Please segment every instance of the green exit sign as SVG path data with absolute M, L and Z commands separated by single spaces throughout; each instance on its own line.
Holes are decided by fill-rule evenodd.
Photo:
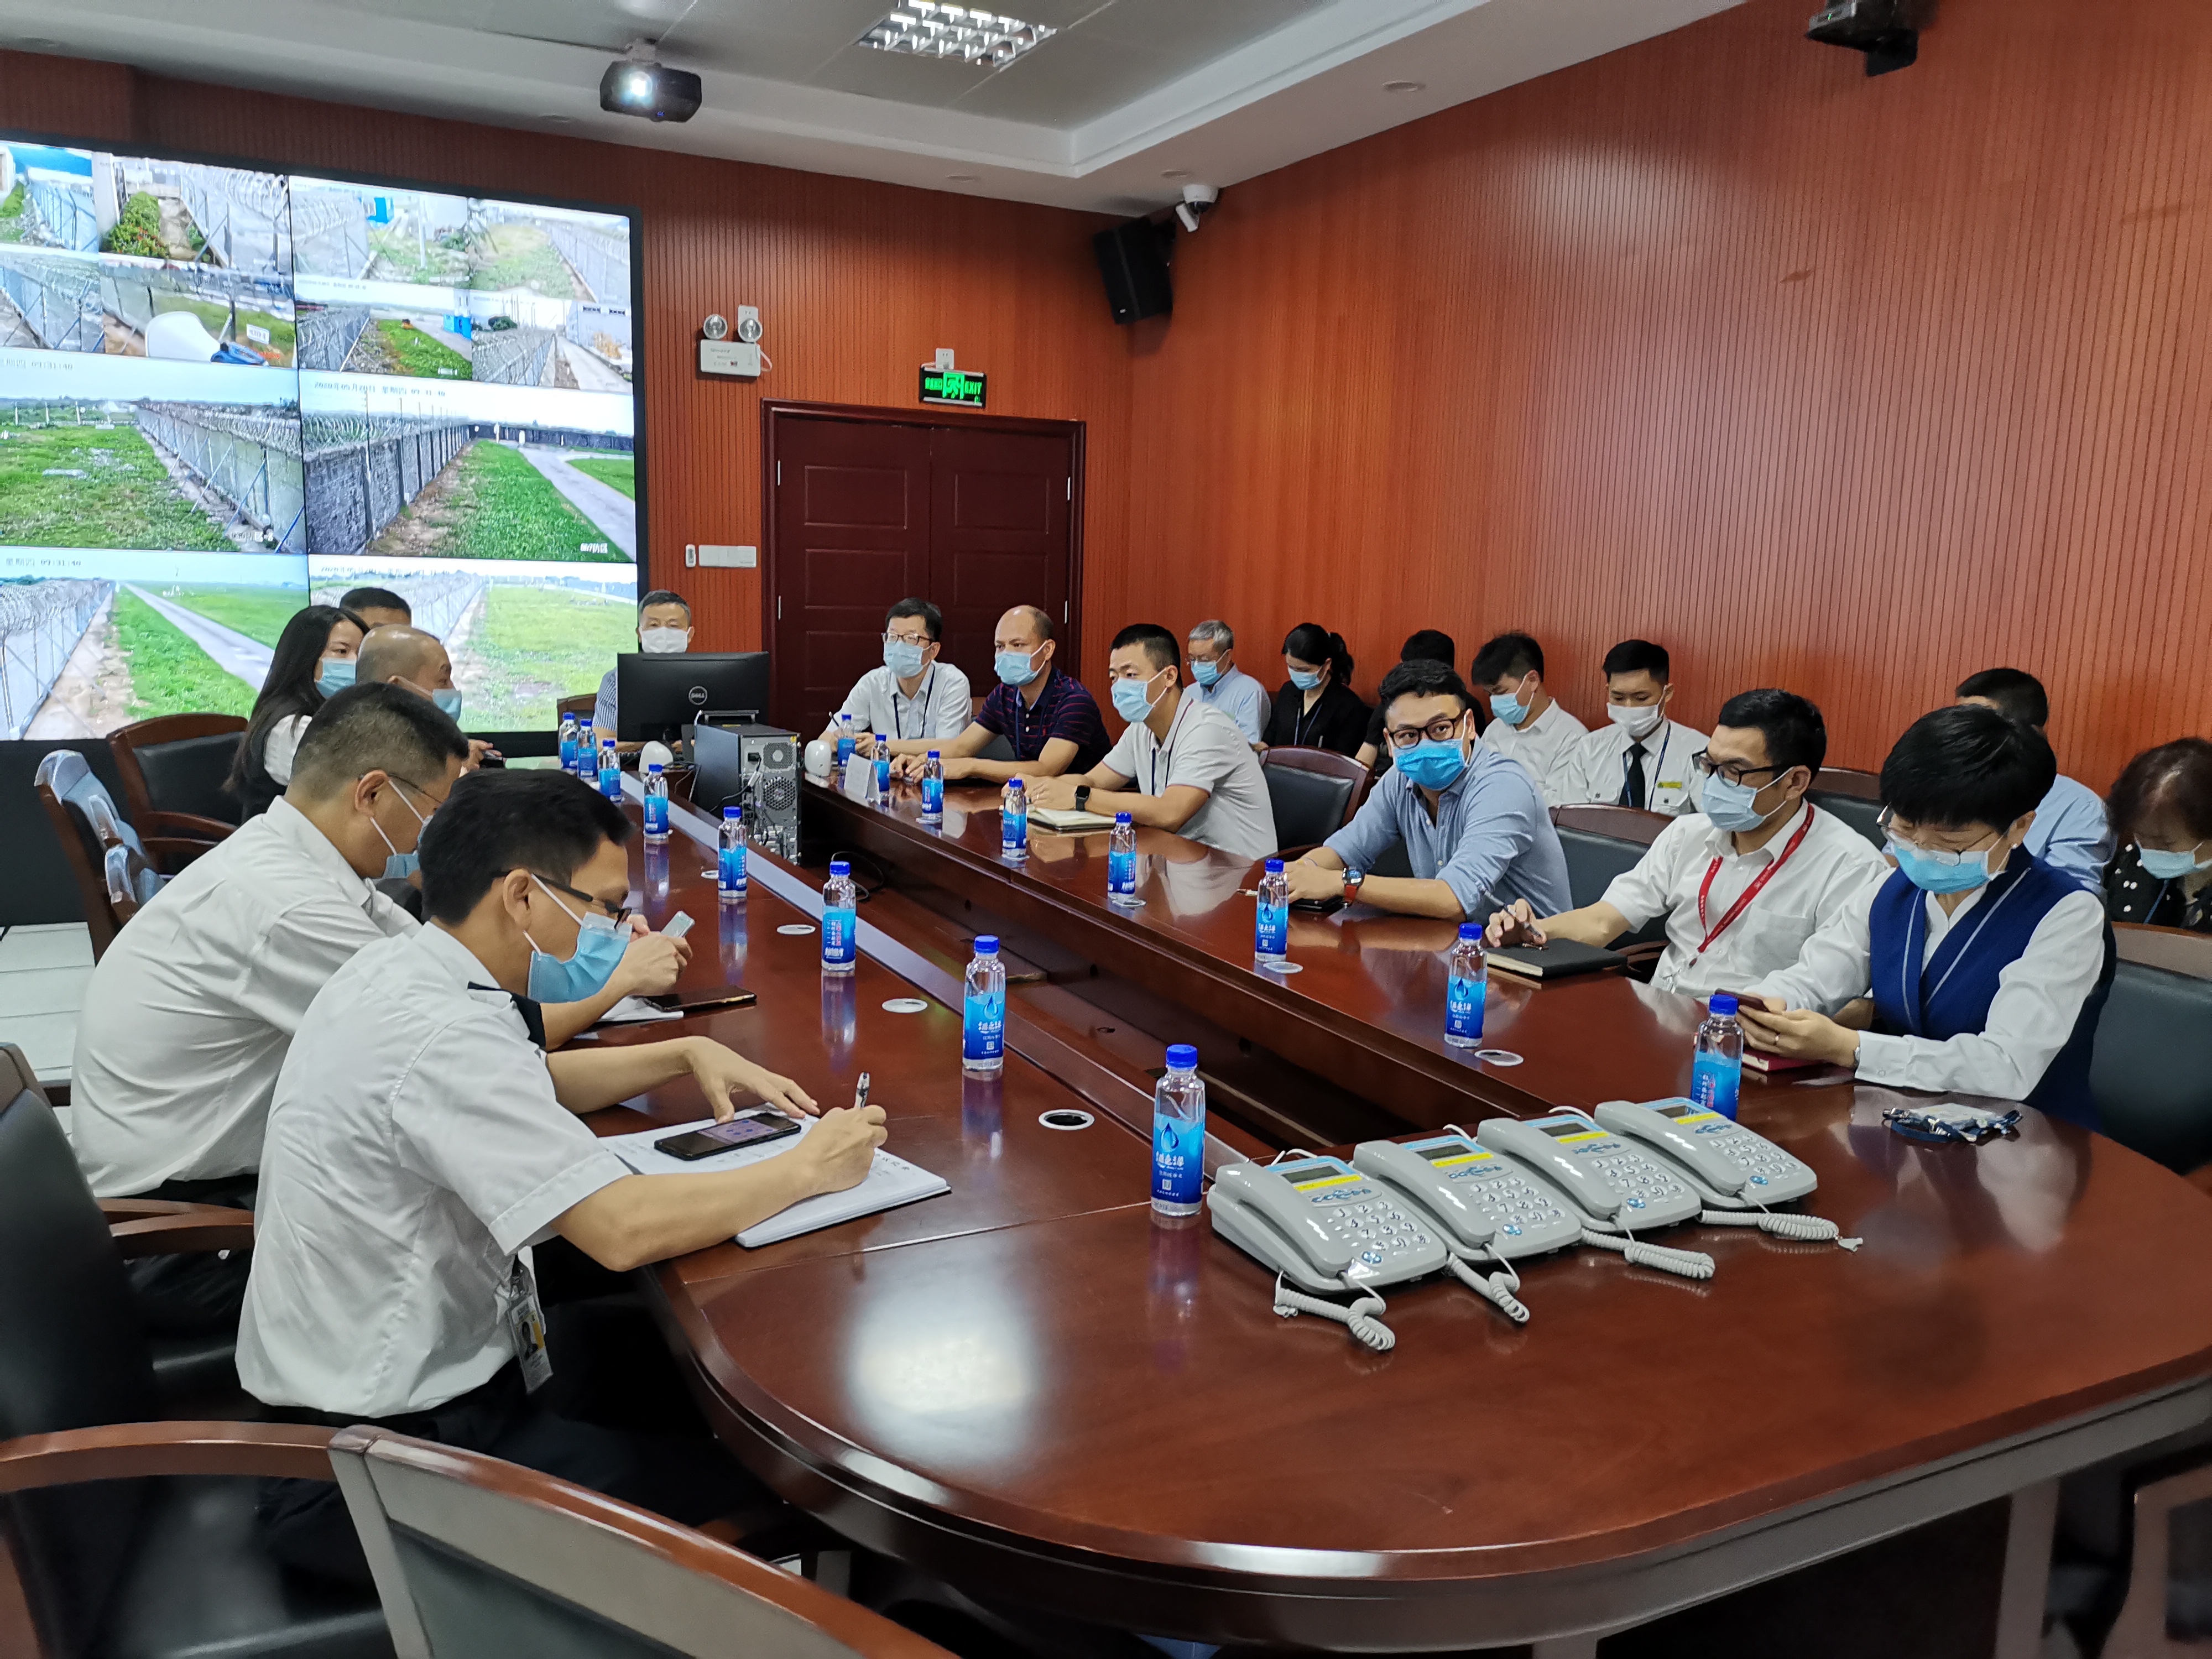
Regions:
M 962 370 L 924 366 L 920 370 L 921 400 L 923 404 L 948 405 L 980 410 L 986 408 L 987 375 Z

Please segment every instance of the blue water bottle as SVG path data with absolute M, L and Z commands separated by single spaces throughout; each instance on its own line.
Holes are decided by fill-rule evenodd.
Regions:
M 724 905 L 744 902 L 747 894 L 747 854 L 740 805 L 725 805 L 720 830 L 717 871 L 718 901 Z
M 1197 1055 L 1194 1046 L 1180 1043 L 1166 1048 L 1166 1072 L 1155 1089 L 1152 1206 L 1160 1213 L 1176 1216 L 1194 1214 L 1200 1206 L 1205 1145 L 1205 1085 L 1196 1073 Z
M 921 778 L 922 802 L 921 822 L 927 826 L 941 826 L 945 818 L 945 785 L 944 767 L 940 750 L 932 749 L 927 751 Z
M 856 749 L 856 738 L 852 717 L 849 714 L 840 713 L 834 760 L 835 769 L 842 777 Z
M 562 714 L 558 729 L 559 754 L 561 770 L 572 775 L 579 772 L 577 753 L 580 726 L 577 717 L 572 713 Z
M 1709 1016 L 1696 1032 L 1690 1096 L 1700 1105 L 1734 1121 L 1738 1116 L 1744 1038 L 1736 1018 L 1740 1001 L 1735 994 L 1717 992 L 1709 1000 Z
M 1025 862 L 1029 856 L 1028 821 L 1028 805 L 1025 785 L 1021 778 L 1016 776 L 1008 781 L 1002 793 L 1002 858 L 1018 864 Z
M 837 857 L 831 861 L 830 878 L 823 889 L 824 905 L 821 926 L 821 957 L 823 974 L 852 975 L 856 967 L 857 896 L 848 860 Z
M 575 772 L 586 782 L 597 787 L 599 784 L 599 744 L 594 732 L 592 718 L 586 716 L 580 719 L 574 751 Z
M 665 845 L 670 837 L 668 786 L 662 764 L 657 762 L 648 764 L 643 787 L 644 839 L 648 845 Z
M 1127 908 L 1143 903 L 1137 896 L 1135 839 L 1133 815 L 1126 811 L 1115 813 L 1114 826 L 1109 836 L 1108 890 L 1110 903 Z
M 615 737 L 610 735 L 602 739 L 599 753 L 597 781 L 604 798 L 619 803 L 623 797 L 622 772 Z
M 873 733 L 874 750 L 874 781 L 878 805 L 887 802 L 890 793 L 890 759 L 885 733 Z
M 1482 927 L 1475 922 L 1462 922 L 1448 959 L 1448 989 L 1445 1041 L 1448 1046 L 1471 1048 L 1481 1046 L 1486 990 L 1486 958 L 1482 944 Z
M 1277 858 L 1267 859 L 1259 887 L 1255 927 L 1255 959 L 1263 965 L 1279 964 L 1286 961 L 1289 910 L 1288 883 L 1283 860 Z
M 974 954 L 964 975 L 963 1041 L 963 1073 L 978 1076 L 996 1075 L 1002 1072 L 1006 1014 L 1006 972 L 1000 956 L 1000 942 L 996 936 L 982 935 L 975 939 Z

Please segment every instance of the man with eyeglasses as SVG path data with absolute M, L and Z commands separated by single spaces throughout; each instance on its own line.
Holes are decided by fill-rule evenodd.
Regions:
M 1565 908 L 1570 891 L 1565 859 L 1540 793 L 1526 769 L 1477 744 L 1469 689 L 1449 664 L 1426 659 L 1400 662 L 1383 679 L 1379 693 L 1394 765 L 1373 787 L 1352 823 L 1287 869 L 1292 900 L 1344 899 L 1401 914 L 1456 920 L 1483 917 L 1499 906 L 1517 902 L 1545 914 Z M 1383 855 L 1401 844 L 1413 874 L 1402 878 L 1367 874 Z
M 1663 918 L 1666 944 L 1652 979 L 1656 987 L 1700 997 L 1719 989 L 1754 994 L 1796 962 L 1811 938 L 1866 896 L 1888 872 L 1881 854 L 1851 827 L 1804 799 L 1825 759 L 1826 741 L 1823 715 L 1811 702 L 1783 690 L 1760 689 L 1739 694 L 1723 706 L 1709 743 L 1696 757 L 1703 811 L 1678 817 L 1662 831 L 1637 865 L 1612 881 L 1599 902 L 1561 915 L 1542 915 L 1524 905 L 1508 906 L 1492 917 L 1486 935 L 1492 945 L 1539 944 L 1555 937 L 1604 947 Z
M 690 1413 L 649 1324 L 580 1353 L 568 1347 L 564 1322 L 588 1312 L 603 1338 L 611 1316 L 570 1304 L 555 1307 L 550 1338 L 530 1245 L 557 1236 L 613 1273 L 715 1244 L 808 1197 L 857 1185 L 885 1138 L 880 1107 L 828 1111 L 777 1155 L 739 1166 L 709 1162 L 690 1174 L 635 1176 L 578 1117 L 683 1078 L 717 1119 L 758 1100 L 805 1119 L 817 1110 L 803 1087 L 704 1037 L 546 1054 L 540 1005 L 597 989 L 621 957 L 630 820 L 586 784 L 556 771 L 476 774 L 459 782 L 422 840 L 426 925 L 366 948 L 332 977 L 307 1013 L 282 1069 L 268 1116 L 255 1249 L 236 1353 L 240 1382 L 279 1418 L 319 1424 L 366 1422 L 520 1462 L 696 1524 L 765 1497 Z M 262 1508 L 271 1547 L 288 1565 L 362 1581 L 368 1571 L 342 1496 L 326 1481 L 289 1480 L 264 1486 Z M 615 1407 L 636 1407 L 651 1384 L 653 1433 L 605 1427 Z M 626 1398 L 598 1386 L 609 1365 L 629 1373 Z
M 1860 1079 L 1892 1087 L 1967 1092 L 2021 1102 L 2094 1129 L 2099 1122 L 2088 1074 L 2097 1021 L 2114 975 L 2114 945 L 2100 897 L 2027 848 L 2039 809 L 2057 778 L 2056 758 L 2040 732 L 1990 707 L 1965 703 L 1926 714 L 1899 738 L 1882 768 L 1883 827 L 1899 867 L 1808 946 L 1801 963 L 1761 986 L 1764 1006 L 1746 1003 L 1739 1012 L 1748 1041 L 1771 1052 L 1854 1067 Z
M 851 715 L 860 754 L 873 757 L 875 733 L 884 734 L 890 755 L 919 755 L 963 733 L 970 723 L 971 684 L 963 670 L 941 659 L 943 626 L 939 608 L 924 599 L 908 597 L 890 608 L 882 637 L 883 663 L 862 676 L 821 734 L 821 740 L 835 744 L 843 715 Z

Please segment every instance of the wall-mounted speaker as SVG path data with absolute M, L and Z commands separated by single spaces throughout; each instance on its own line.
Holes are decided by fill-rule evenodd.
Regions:
M 1176 231 L 1174 222 L 1158 223 L 1140 216 L 1095 234 L 1094 249 L 1115 320 L 1118 325 L 1172 313 L 1173 302 L 1170 264 Z

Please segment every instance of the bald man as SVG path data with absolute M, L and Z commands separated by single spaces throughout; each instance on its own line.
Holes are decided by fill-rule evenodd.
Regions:
M 999 681 L 965 732 L 941 746 L 945 779 L 1002 781 L 1017 775 L 1030 777 L 1087 773 L 1104 758 L 1111 746 L 1097 705 L 1087 688 L 1054 665 L 1056 645 L 1049 617 L 1039 607 L 1016 606 L 1000 619 L 994 635 L 994 667 Z M 976 758 L 995 736 L 1006 736 L 1017 758 L 1011 763 Z M 905 775 L 918 775 L 926 757 L 910 754 L 902 757 L 897 767 Z
M 428 699 L 458 724 L 461 717 L 463 694 L 454 684 L 449 653 L 438 636 L 407 625 L 386 625 L 373 629 L 360 647 L 356 672 L 356 684 L 391 683 Z M 471 738 L 468 769 L 475 769 L 487 758 L 501 758 L 486 740 Z

